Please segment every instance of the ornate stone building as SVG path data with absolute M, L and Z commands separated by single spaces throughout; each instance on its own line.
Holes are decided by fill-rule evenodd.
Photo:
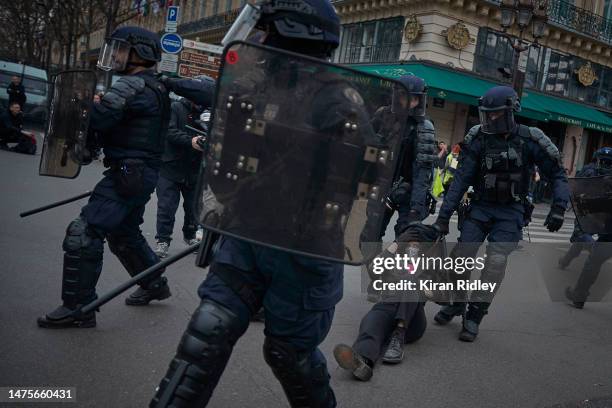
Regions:
M 335 62 L 353 65 L 360 69 L 394 77 L 410 72 L 425 78 L 429 86 L 429 113 L 436 126 L 439 139 L 451 143 L 461 141 L 466 130 L 477 121 L 477 98 L 489 87 L 497 83 L 510 82 L 513 50 L 500 25 L 501 15 L 499 2 L 478 0 L 340 0 L 334 2 L 343 23 L 341 45 L 335 55 Z M 563 152 L 565 165 L 572 173 L 590 159 L 594 150 L 603 145 L 612 145 L 612 0 L 576 0 L 576 4 L 561 0 L 550 0 L 544 6 L 548 15 L 547 29 L 537 45 L 522 53 L 518 63 L 525 75 L 521 121 L 544 129 Z M 517 30 L 509 30 L 509 36 L 518 36 Z M 526 40 L 533 43 L 533 38 L 527 33 Z

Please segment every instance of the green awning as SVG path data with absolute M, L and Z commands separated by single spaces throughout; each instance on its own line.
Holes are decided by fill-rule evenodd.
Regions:
M 394 79 L 411 73 L 424 79 L 430 88 L 428 94 L 433 97 L 445 99 L 475 106 L 478 104 L 478 98 L 490 88 L 499 84 L 466 72 L 420 62 L 408 62 L 403 64 L 385 65 L 352 65 L 356 69 Z M 521 102 L 522 110 L 518 115 L 541 121 L 552 120 L 612 133 L 612 119 L 607 115 L 590 106 L 555 97 L 525 90 Z
M 591 106 L 570 101 L 565 99 L 533 92 L 525 91 L 522 99 L 523 103 L 529 101 L 540 105 L 551 114 L 550 120 L 561 122 L 585 128 L 592 129 L 604 132 L 612 133 L 612 118 L 604 113 Z

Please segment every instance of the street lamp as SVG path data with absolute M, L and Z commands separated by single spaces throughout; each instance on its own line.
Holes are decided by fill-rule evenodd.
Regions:
M 512 72 L 512 85 L 520 98 L 522 93 L 524 74 L 518 70 L 518 65 L 521 53 L 528 50 L 532 46 L 537 47 L 538 40 L 543 37 L 546 28 L 547 16 L 547 0 L 502 0 L 500 5 L 501 13 L 501 25 L 504 37 L 508 40 L 514 51 L 513 55 Z M 524 35 L 527 28 L 531 23 L 531 33 L 534 39 L 534 44 L 523 42 Z M 515 23 L 518 26 L 519 34 L 518 38 L 509 35 L 507 32 Z

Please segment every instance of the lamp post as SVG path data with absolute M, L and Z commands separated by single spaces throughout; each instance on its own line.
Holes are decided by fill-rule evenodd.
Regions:
M 548 0 L 502 0 L 501 5 L 501 20 L 500 24 L 503 32 L 513 49 L 512 76 L 512 86 L 520 98 L 522 95 L 522 91 L 524 79 L 524 73 L 519 71 L 518 66 L 521 53 L 528 50 L 532 46 L 537 47 L 538 39 L 542 38 L 546 29 L 547 15 L 547 4 Z M 524 42 L 523 38 L 527 30 L 531 25 L 531 33 L 534 39 L 533 43 Z M 509 35 L 507 32 L 515 23 L 518 26 L 519 34 L 518 38 Z

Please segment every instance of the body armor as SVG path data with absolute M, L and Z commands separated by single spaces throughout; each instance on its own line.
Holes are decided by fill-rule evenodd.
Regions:
M 144 79 L 145 87 L 153 91 L 158 101 L 160 108 L 160 112 L 152 111 L 136 116 L 127 112 L 123 121 L 109 133 L 105 134 L 103 139 L 105 147 L 117 147 L 155 153 L 161 153 L 164 151 L 165 137 L 167 131 L 170 118 L 170 100 L 166 89 L 163 84 L 154 77 L 147 75 L 138 77 Z

